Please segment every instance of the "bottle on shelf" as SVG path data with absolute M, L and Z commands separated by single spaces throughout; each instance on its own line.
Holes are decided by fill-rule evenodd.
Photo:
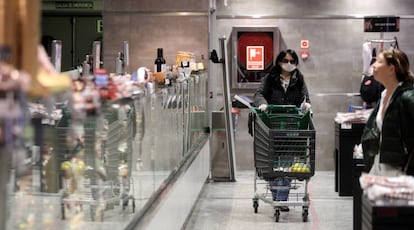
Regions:
M 115 73 L 118 75 L 122 75 L 124 73 L 123 69 L 124 65 L 123 61 L 124 57 L 123 59 L 123 54 L 122 52 L 118 52 L 115 62 Z
M 92 57 L 90 55 L 86 55 L 85 59 L 82 64 L 82 77 L 88 77 L 91 73 L 91 69 Z
M 158 48 L 157 51 L 157 58 L 155 59 L 154 66 L 154 71 L 155 73 L 160 72 L 166 72 L 166 62 L 163 56 L 163 48 Z

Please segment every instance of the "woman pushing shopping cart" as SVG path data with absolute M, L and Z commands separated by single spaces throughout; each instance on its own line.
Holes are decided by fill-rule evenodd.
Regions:
M 303 205 L 303 221 L 307 220 L 309 201 L 309 197 L 307 193 L 307 182 L 314 173 L 315 143 L 315 133 L 311 119 L 310 102 L 308 91 L 302 72 L 297 68 L 299 61 L 296 51 L 288 49 L 280 52 L 276 58 L 275 65 L 267 75 L 261 79 L 261 83 L 255 93 L 255 105 L 259 107 L 251 113 L 250 131 L 254 138 L 254 146 L 256 174 L 255 181 L 255 196 L 252 201 L 256 213 L 258 206 L 258 200 L 261 199 L 266 202 L 273 204 L 275 208 L 275 220 L 279 220 L 280 211 L 289 211 L 289 206 L 296 205 Z M 303 199 L 299 202 L 293 202 L 291 198 L 294 193 L 289 191 L 300 187 L 297 181 L 305 182 Z M 263 179 L 266 183 L 266 193 L 261 195 L 257 193 L 257 178 Z M 272 195 L 270 200 L 266 198 L 267 192 Z M 276 107 L 270 105 L 285 105 Z M 295 194 L 298 200 L 299 194 Z

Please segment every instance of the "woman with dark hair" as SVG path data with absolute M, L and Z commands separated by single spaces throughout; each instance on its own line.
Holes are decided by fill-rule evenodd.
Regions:
M 374 76 L 376 80 L 382 84 L 385 88 L 381 94 L 380 101 L 371 114 L 364 129 L 361 140 L 366 170 L 372 175 L 385 176 L 398 176 L 403 174 L 414 175 L 413 153 L 414 147 L 414 94 L 413 77 L 411 72 L 407 55 L 403 52 L 397 49 L 387 49 L 380 52 L 375 63 L 373 65 Z
M 303 75 L 297 67 L 299 60 L 295 50 L 288 49 L 280 52 L 277 57 L 273 69 L 263 78 L 259 87 L 256 91 L 254 97 L 255 105 L 259 107 L 260 110 L 265 111 L 268 104 L 277 105 L 295 105 L 302 108 L 304 110 L 308 110 L 311 106 L 307 87 L 305 83 Z

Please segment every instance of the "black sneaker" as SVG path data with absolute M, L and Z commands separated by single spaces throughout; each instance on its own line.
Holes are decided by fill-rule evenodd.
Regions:
M 280 209 L 282 212 L 288 212 L 290 210 L 288 206 L 281 206 Z

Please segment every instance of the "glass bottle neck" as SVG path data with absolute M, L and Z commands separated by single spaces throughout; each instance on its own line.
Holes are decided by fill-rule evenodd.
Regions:
M 162 48 L 158 48 L 157 51 L 157 56 L 158 58 L 162 58 L 163 56 L 163 49 Z

